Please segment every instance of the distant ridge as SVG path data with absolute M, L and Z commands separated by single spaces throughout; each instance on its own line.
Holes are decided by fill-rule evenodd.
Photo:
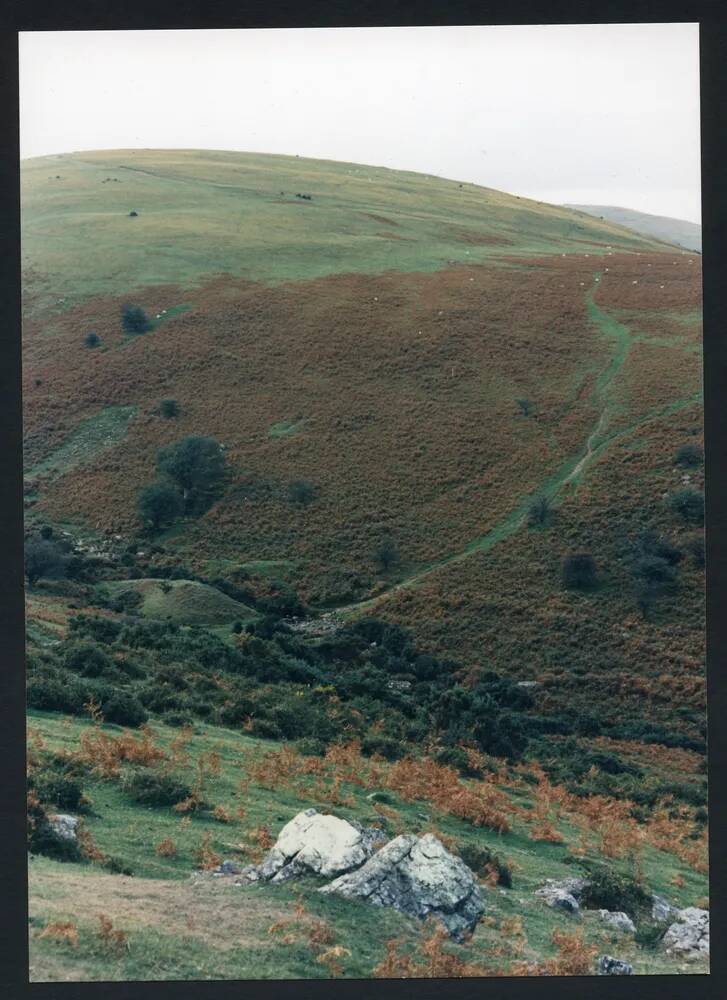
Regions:
M 702 253 L 702 238 L 700 225 L 684 220 L 654 215 L 616 206 L 566 204 L 565 207 L 621 225 L 641 234 L 651 236 L 696 252 Z

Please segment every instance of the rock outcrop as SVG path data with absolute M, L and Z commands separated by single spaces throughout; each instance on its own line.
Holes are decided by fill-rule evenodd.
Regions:
M 542 896 L 550 907 L 561 909 L 569 913 L 578 913 L 580 908 L 580 899 L 588 884 L 588 880 L 583 878 L 571 878 L 558 881 L 549 879 L 541 889 L 535 891 L 535 895 Z
M 676 917 L 679 911 L 677 907 L 672 906 L 667 900 L 656 894 L 652 894 L 652 919 L 660 923 Z
M 268 881 L 279 883 L 308 873 L 330 878 L 359 868 L 386 840 L 381 830 L 374 828 L 366 829 L 356 822 L 352 823 L 329 814 L 320 814 L 312 808 L 299 813 L 283 827 L 275 844 L 261 864 L 244 868 L 241 874 L 246 881 Z
M 632 919 L 625 913 L 621 911 L 609 911 L 601 908 L 598 912 L 601 922 L 622 933 L 627 933 L 636 934 L 636 928 Z
M 475 927 L 485 910 L 483 895 L 472 872 L 461 859 L 449 853 L 435 836 L 428 834 L 420 838 L 414 835 L 400 835 L 379 850 L 358 870 L 341 876 L 318 891 L 325 893 L 336 893 L 350 899 L 361 899 L 380 906 L 389 906 L 420 919 L 432 916 L 440 920 L 454 939 L 460 940 Z
M 597 969 L 598 975 L 633 975 L 633 967 L 631 964 L 608 955 L 604 955 L 599 959 Z
M 79 820 L 78 817 L 66 814 L 48 814 L 48 822 L 51 828 L 56 835 L 61 838 L 73 842 L 77 841 L 77 828 Z
M 668 954 L 680 956 L 687 960 L 708 957 L 710 948 L 709 912 L 703 909 L 689 907 L 678 911 L 677 918 L 667 929 L 662 940 L 662 944 Z

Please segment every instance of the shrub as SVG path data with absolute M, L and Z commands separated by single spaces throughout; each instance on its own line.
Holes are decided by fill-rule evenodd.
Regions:
M 667 920 L 660 922 L 648 920 L 638 925 L 634 938 L 634 942 L 641 947 L 647 950 L 653 951 L 657 949 L 671 921 Z
M 530 400 L 525 398 L 515 400 L 523 416 L 530 416 L 534 409 L 534 403 Z
M 552 510 L 550 500 L 544 496 L 533 498 L 528 508 L 528 522 L 530 526 L 541 526 L 549 522 Z
M 288 497 L 291 502 L 302 506 L 306 506 L 314 500 L 316 495 L 316 489 L 313 483 L 307 480 L 295 480 L 290 483 L 288 489 Z
M 512 875 L 510 867 L 487 847 L 468 844 L 458 846 L 458 853 L 463 862 L 474 872 L 478 875 L 485 876 L 493 869 L 498 873 L 497 884 L 505 888 L 512 888 Z
M 122 327 L 125 333 L 137 335 L 142 334 L 151 329 L 152 325 L 150 318 L 141 307 L 127 304 L 122 307 Z
M 137 803 L 150 806 L 171 806 L 190 798 L 192 792 L 191 788 L 178 778 L 147 769 L 138 769 L 125 774 L 122 784 L 124 791 Z
M 214 495 L 222 481 L 225 470 L 225 458 L 220 444 L 211 438 L 194 436 L 190 436 L 160 449 L 157 460 L 159 471 L 175 482 L 182 491 L 185 510 L 190 513 L 199 513 L 204 509 Z
M 64 576 L 67 568 L 68 556 L 58 544 L 49 539 L 33 538 L 28 541 L 25 546 L 25 572 L 29 585 L 33 586 L 40 578 L 58 578 Z
M 702 524 L 704 520 L 704 496 L 701 490 L 691 487 L 687 487 L 672 494 L 668 499 L 669 507 L 686 522 L 696 524 Z
M 170 483 L 160 482 L 154 482 L 141 491 L 138 498 L 137 507 L 140 517 L 153 531 L 157 531 L 172 524 L 182 513 L 184 505 L 182 497 L 178 489 Z
M 666 585 L 674 582 L 676 575 L 676 571 L 673 566 L 664 558 L 654 555 L 644 555 L 637 559 L 634 565 L 634 571 L 636 575 L 646 580 Z
M 136 727 L 147 721 L 148 714 L 138 699 L 134 696 L 124 691 L 117 691 L 107 700 L 102 701 L 102 712 L 106 721 L 124 726 Z
M 688 443 L 681 446 L 677 451 L 675 457 L 675 464 L 687 467 L 696 467 L 702 464 L 704 459 L 704 455 L 702 447 L 695 443 Z
M 687 537 L 684 541 L 685 547 L 687 551 L 692 557 L 697 566 L 701 567 L 705 567 L 705 538 L 703 532 L 697 532 Z
M 407 747 L 397 740 L 393 738 L 377 734 L 369 734 L 362 740 L 361 747 L 362 753 L 367 756 L 380 756 L 390 761 L 398 760 L 405 756 L 407 752 Z
M 90 349 L 98 346 L 101 342 L 99 337 L 96 332 L 91 331 L 85 336 L 84 341 L 85 346 Z
M 119 671 L 113 659 L 99 646 L 95 642 L 88 640 L 72 640 L 65 643 L 62 648 L 62 663 L 65 668 L 84 677 L 100 677 L 115 678 L 119 676 Z
M 175 418 L 180 415 L 181 409 L 179 404 L 176 399 L 169 398 L 161 400 L 159 407 L 159 412 L 161 416 L 167 419 Z
M 35 770 L 28 778 L 28 786 L 33 789 L 42 804 L 51 804 L 59 809 L 77 812 L 85 811 L 86 805 L 81 784 L 77 779 L 61 771 L 48 769 L 44 766 Z
M 595 561 L 592 555 L 588 553 L 576 553 L 568 556 L 564 559 L 562 567 L 562 575 L 563 585 L 569 589 L 588 589 L 594 587 L 597 582 L 597 570 Z
M 636 920 L 642 914 L 651 910 L 651 894 L 638 882 L 632 877 L 618 872 L 604 864 L 592 862 L 583 864 L 588 881 L 581 898 L 581 906 L 588 909 L 604 909 L 624 912 Z
M 400 562 L 400 555 L 397 547 L 392 538 L 387 536 L 377 545 L 374 551 L 374 560 L 382 571 L 387 572 Z
M 69 633 L 73 636 L 77 635 L 86 636 L 98 642 L 110 645 L 118 638 L 122 628 L 122 624 L 110 618 L 81 614 L 69 619 Z

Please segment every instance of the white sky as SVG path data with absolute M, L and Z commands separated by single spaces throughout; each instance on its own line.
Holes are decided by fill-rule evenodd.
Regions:
M 21 157 L 102 148 L 206 148 L 294 154 L 407 169 L 472 182 L 545 201 L 616 205 L 700 222 L 699 73 L 698 24 L 618 25 L 149 31 L 27 32 L 20 33 L 20 97 Z

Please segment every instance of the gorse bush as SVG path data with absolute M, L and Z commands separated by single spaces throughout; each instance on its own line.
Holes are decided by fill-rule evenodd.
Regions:
M 180 415 L 181 409 L 177 400 L 170 398 L 162 399 L 159 405 L 159 414 L 166 419 L 170 419 L 175 418 Z
M 583 892 L 580 902 L 583 907 L 589 909 L 602 909 L 624 912 L 636 920 L 651 910 L 652 894 L 632 876 L 620 873 L 603 863 L 592 862 L 583 864 L 588 882 Z
M 85 336 L 84 340 L 84 344 L 87 348 L 91 349 L 97 347 L 101 342 L 99 337 L 97 333 L 91 331 Z
M 69 562 L 69 556 L 58 544 L 50 539 L 38 538 L 30 538 L 25 545 L 25 572 L 29 585 L 33 586 L 40 578 L 59 578 L 67 574 Z
M 124 775 L 122 786 L 125 792 L 135 801 L 142 805 L 163 807 L 172 806 L 189 798 L 192 794 L 192 789 L 183 781 L 172 776 L 150 769 L 136 769 Z
M 288 489 L 288 497 L 291 502 L 298 505 L 306 506 L 312 502 L 316 496 L 316 489 L 313 483 L 307 480 L 295 480 L 290 483 Z

